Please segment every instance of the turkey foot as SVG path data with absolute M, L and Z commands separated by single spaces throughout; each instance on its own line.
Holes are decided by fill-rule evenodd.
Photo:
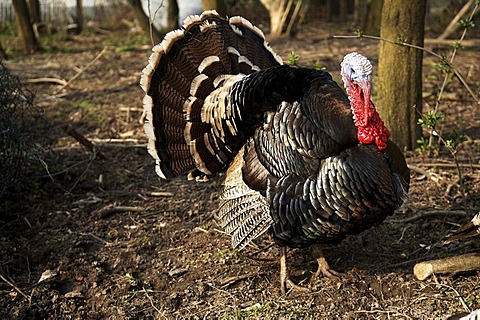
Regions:
M 286 251 L 287 251 L 286 247 L 280 247 L 280 282 L 282 295 L 286 296 L 286 287 L 290 288 L 297 291 L 304 292 L 310 292 L 310 290 L 309 289 L 296 284 L 292 281 L 288 273 L 286 261 Z
M 314 275 L 314 277 L 319 277 L 321 273 L 322 275 L 334 280 L 338 280 L 339 278 L 343 276 L 343 274 L 339 272 L 338 272 L 330 267 L 329 264 L 324 255 L 320 245 L 313 245 L 312 248 L 313 253 L 317 256 L 318 269 Z

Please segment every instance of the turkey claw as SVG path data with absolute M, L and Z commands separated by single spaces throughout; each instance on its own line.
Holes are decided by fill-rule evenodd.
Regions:
M 322 266 L 321 267 L 319 263 L 319 266 L 313 277 L 317 279 L 320 275 L 324 275 L 323 276 L 333 280 L 338 280 L 344 276 L 344 274 L 337 271 L 328 267 Z
M 282 295 L 286 296 L 286 288 L 288 288 L 292 290 L 293 291 L 297 291 L 306 293 L 310 292 L 310 289 L 307 288 L 296 284 L 288 277 L 286 279 L 282 279 L 281 285 L 281 289 Z

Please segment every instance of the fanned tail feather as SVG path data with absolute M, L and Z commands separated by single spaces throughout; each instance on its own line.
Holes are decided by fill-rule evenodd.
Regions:
M 261 31 L 242 17 L 233 17 L 228 20 L 222 18 L 214 11 L 206 11 L 201 15 L 191 16 L 186 19 L 182 28 L 168 33 L 162 42 L 153 48 L 148 64 L 143 71 L 141 86 L 146 93 L 144 104 L 146 116 L 145 131 L 149 139 L 148 148 L 150 153 L 156 161 L 156 171 L 163 178 L 172 178 L 181 174 L 194 171 L 193 176 L 212 176 L 224 169 L 248 137 L 243 137 L 236 124 L 241 118 L 234 106 L 230 105 L 230 93 L 232 85 L 245 75 L 276 65 L 282 64 L 281 58 L 271 50 Z

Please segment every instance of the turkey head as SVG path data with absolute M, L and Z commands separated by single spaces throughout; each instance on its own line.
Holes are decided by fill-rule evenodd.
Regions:
M 371 78 L 372 66 L 369 60 L 356 52 L 345 55 L 341 65 L 341 74 L 350 102 L 351 109 L 353 114 L 354 123 L 358 129 L 358 139 L 361 143 L 368 144 L 375 143 L 380 150 L 384 150 L 387 146 L 387 141 L 390 135 L 389 131 L 385 126 L 377 111 L 371 99 Z

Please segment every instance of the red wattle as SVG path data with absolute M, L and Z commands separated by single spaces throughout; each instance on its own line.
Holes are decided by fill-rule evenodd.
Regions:
M 370 99 L 370 93 L 364 93 L 361 87 L 355 84 L 348 90 L 351 108 L 354 115 L 354 123 L 357 127 L 358 130 L 357 137 L 360 142 L 364 144 L 368 144 L 375 143 L 379 150 L 384 150 L 387 146 L 387 141 L 390 135 L 382 120 L 377 112 L 373 103 Z

